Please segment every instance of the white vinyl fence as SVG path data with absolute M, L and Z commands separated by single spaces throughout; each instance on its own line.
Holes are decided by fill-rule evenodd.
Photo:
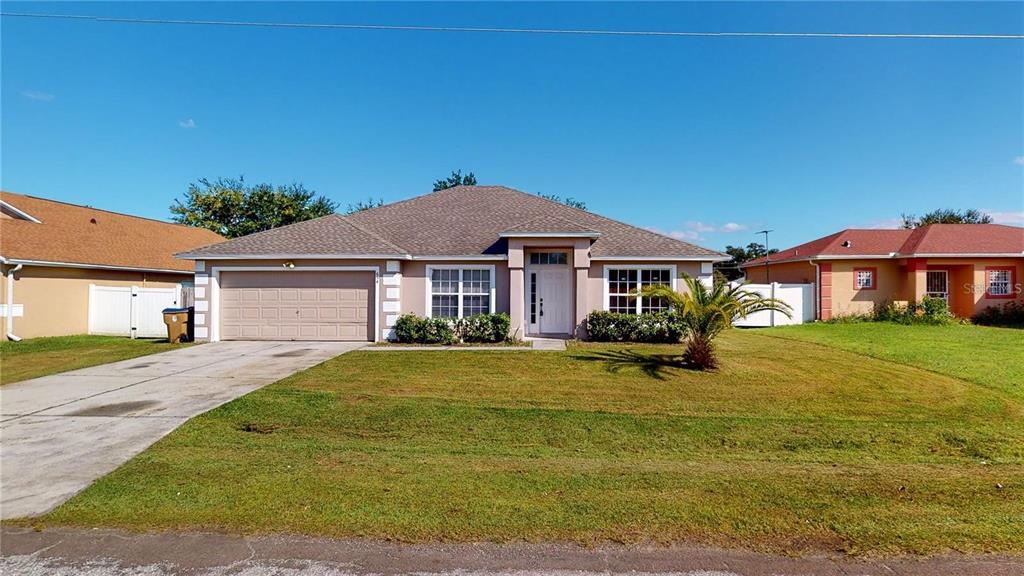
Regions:
M 169 307 L 177 307 L 181 299 L 181 287 L 167 288 L 154 288 L 99 286 L 91 284 L 89 291 L 88 330 L 89 334 L 116 335 L 135 337 L 158 337 L 167 335 L 166 327 L 163 321 L 162 310 Z
M 735 322 L 735 326 L 748 327 L 764 327 L 797 324 L 815 321 L 815 284 L 796 284 L 772 283 L 770 284 L 744 284 L 744 289 L 757 293 L 765 297 L 773 297 L 786 303 L 792 308 L 792 319 L 779 312 L 764 311 L 756 313 Z

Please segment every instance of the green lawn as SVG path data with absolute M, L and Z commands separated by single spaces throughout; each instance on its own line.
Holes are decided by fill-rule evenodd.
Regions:
M 166 340 L 146 339 L 131 339 L 123 337 L 78 335 L 27 339 L 20 342 L 0 341 L 0 385 L 76 369 L 123 360 L 178 348 L 182 344 L 169 344 Z
M 679 347 L 632 345 L 575 345 L 564 353 L 460 351 L 353 352 L 321 364 L 197 417 L 45 517 L 22 523 L 148 529 L 186 529 L 373 537 L 406 541 L 549 540 L 640 542 L 691 542 L 789 552 L 840 550 L 852 554 L 930 553 L 947 550 L 1024 553 L 1024 401 L 1006 391 L 826 347 L 735 330 L 721 337 L 722 369 L 702 374 L 670 365 Z
M 757 331 L 767 335 L 828 345 L 886 360 L 918 367 L 1008 392 L 1024 399 L 1024 330 L 967 325 L 935 326 L 908 326 L 890 323 L 865 322 L 845 324 L 810 324 L 772 328 Z

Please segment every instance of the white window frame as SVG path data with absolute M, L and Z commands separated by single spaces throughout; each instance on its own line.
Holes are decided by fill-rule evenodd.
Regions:
M 611 295 L 609 291 L 610 275 L 610 270 L 637 270 L 637 290 L 642 289 L 641 275 L 639 271 L 648 270 L 670 270 L 670 283 L 672 290 L 677 291 L 678 280 L 677 267 L 675 264 L 668 265 L 662 264 L 644 264 L 640 265 L 603 265 L 603 289 L 604 293 L 603 300 L 603 311 L 610 311 L 610 299 Z M 641 296 L 634 299 L 636 307 L 636 314 L 641 314 L 642 307 Z
M 1013 292 L 1013 272 L 1008 268 L 1001 268 L 986 271 L 987 278 L 986 287 L 986 294 L 990 296 L 1010 296 Z M 1006 281 L 993 282 L 993 274 L 1006 274 Z M 1005 291 L 996 292 L 993 288 L 996 284 L 1002 285 L 1005 284 Z
M 425 317 L 432 318 L 432 276 L 434 270 L 459 270 L 458 277 L 457 318 L 463 318 L 463 298 L 466 294 L 463 289 L 463 270 L 482 270 L 489 271 L 490 283 L 488 313 L 495 314 L 496 298 L 496 267 L 492 265 L 468 265 L 457 264 L 453 265 L 425 266 Z M 474 293 L 469 295 L 483 295 Z
M 866 289 L 869 290 L 875 288 L 875 271 L 870 269 L 866 270 L 863 269 L 859 270 L 855 270 L 855 289 L 862 290 Z M 860 281 L 862 274 L 867 276 L 868 282 L 866 285 L 862 285 Z

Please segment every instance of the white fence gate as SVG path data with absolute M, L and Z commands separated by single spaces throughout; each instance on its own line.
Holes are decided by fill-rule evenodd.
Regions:
M 163 322 L 162 309 L 170 307 L 177 307 L 181 299 L 181 287 L 167 288 L 153 288 L 102 286 L 91 284 L 89 291 L 88 320 L 88 334 L 117 335 L 134 337 L 155 337 L 166 336 L 166 327 Z
M 815 311 L 815 284 L 798 284 L 772 283 L 770 284 L 744 284 L 744 289 L 761 295 L 765 297 L 773 297 L 786 303 L 792 308 L 792 318 L 788 318 L 784 313 L 766 311 L 758 312 L 735 322 L 735 326 L 748 327 L 762 327 L 798 324 L 814 321 L 816 316 Z

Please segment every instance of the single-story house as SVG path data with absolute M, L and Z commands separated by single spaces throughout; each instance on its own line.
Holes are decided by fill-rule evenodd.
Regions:
M 240 339 L 378 340 L 394 338 L 394 325 L 401 314 L 451 318 L 498 312 L 510 314 L 513 335 L 579 335 L 588 312 L 596 310 L 637 313 L 664 308 L 663 302 L 628 297 L 630 291 L 649 284 L 680 286 L 683 275 L 711 279 L 713 261 L 728 260 L 726 255 L 534 195 L 502 186 L 461 186 L 342 216 L 332 215 L 246 236 L 182 253 L 180 257 L 195 261 L 195 339 L 219 340 Z
M 175 253 L 222 240 L 221 236 L 210 231 L 9 192 L 0 192 L 0 264 L 4 277 L 0 285 L 0 301 L 5 322 L 4 337 L 27 338 L 31 337 L 84 334 L 89 331 L 90 286 L 172 287 L 193 281 L 193 263 L 173 257 Z
M 987 307 L 1023 298 L 1021 282 L 1024 277 L 1024 228 L 992 224 L 933 224 L 910 230 L 849 229 L 742 264 L 747 279 L 753 282 L 815 283 L 818 319 L 854 314 L 870 313 L 880 304 L 919 301 L 926 296 L 946 299 L 952 312 L 959 317 L 970 317 Z

